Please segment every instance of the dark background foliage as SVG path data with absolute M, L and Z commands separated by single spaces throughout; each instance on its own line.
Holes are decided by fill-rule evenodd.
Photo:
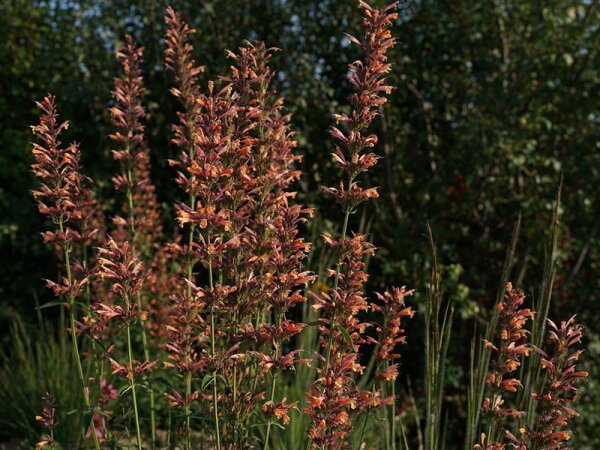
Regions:
M 380 139 L 378 150 L 384 157 L 372 174 L 371 184 L 381 186 L 381 198 L 367 212 L 351 219 L 370 233 L 380 250 L 370 263 L 371 287 L 402 283 L 425 293 L 430 265 L 425 234 L 428 221 L 436 238 L 448 298 L 453 298 L 460 318 L 452 341 L 449 398 L 456 394 L 458 417 L 473 321 L 482 321 L 495 295 L 514 221 L 522 214 L 522 227 L 512 279 L 534 299 L 539 291 L 553 208 L 561 175 L 563 179 L 559 277 L 550 317 L 561 320 L 576 312 L 589 329 L 588 361 L 598 359 L 598 301 L 600 157 L 599 91 L 600 6 L 596 0 L 555 0 L 551 2 L 496 0 L 407 0 L 400 3 L 400 19 L 395 31 L 399 44 L 392 53 L 394 94 L 378 124 Z M 176 191 L 166 159 L 174 155 L 168 138 L 175 108 L 162 60 L 163 15 L 166 2 L 174 6 L 196 29 L 196 61 L 207 66 L 205 79 L 215 78 L 228 67 L 225 49 L 235 49 L 245 39 L 261 39 L 280 50 L 274 60 L 277 90 L 285 96 L 303 156 L 302 201 L 318 207 L 318 218 L 306 233 L 313 233 L 339 219 L 318 188 L 337 178 L 329 159 L 333 146 L 328 133 L 332 112 L 347 97 L 346 66 L 357 56 L 342 33 L 358 29 L 355 1 L 311 0 L 146 1 L 142 0 L 0 0 L 0 242 L 0 320 L 4 331 L 13 311 L 33 320 L 36 306 L 51 297 L 40 279 L 55 275 L 55 262 L 38 234 L 44 228 L 30 193 L 35 183 L 29 168 L 31 161 L 29 124 L 35 121 L 34 101 L 49 92 L 56 94 L 62 118 L 72 121 L 68 137 L 81 143 L 85 169 L 96 181 L 101 197 L 110 197 L 114 164 L 109 155 L 107 108 L 116 68 L 114 52 L 128 31 L 144 46 L 148 112 L 147 132 L 152 150 L 153 173 L 167 221 Z M 417 321 L 410 335 L 403 372 L 418 380 L 421 326 Z M 598 388 L 593 381 L 583 397 L 590 412 L 582 429 L 586 445 L 595 445 L 586 432 L 598 422 L 592 395 Z M 1 333 L 5 347 L 9 334 Z

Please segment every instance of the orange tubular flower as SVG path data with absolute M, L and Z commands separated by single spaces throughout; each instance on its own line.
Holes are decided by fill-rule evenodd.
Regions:
M 404 329 L 401 328 L 403 318 L 412 318 L 415 313 L 414 309 L 405 305 L 405 298 L 413 294 L 414 290 L 407 291 L 404 286 L 400 288 L 392 288 L 391 292 L 387 291 L 382 294 L 376 294 L 382 305 L 380 309 L 384 318 L 384 326 L 379 330 L 379 348 L 377 352 L 377 359 L 379 363 L 379 367 L 376 376 L 387 381 L 395 380 L 398 374 L 398 364 L 393 362 L 401 357 L 395 350 L 398 344 L 406 344 L 406 338 L 404 334 Z
M 32 126 L 31 129 L 40 142 L 33 144 L 33 153 L 35 161 L 32 165 L 33 172 L 42 182 L 41 186 L 32 193 L 37 200 L 40 213 L 49 217 L 59 229 L 43 232 L 44 242 L 54 245 L 57 256 L 62 259 L 68 254 L 70 260 L 67 271 L 72 277 L 65 277 L 58 283 L 46 280 L 57 296 L 78 297 L 83 292 L 83 288 L 89 281 L 90 273 L 85 262 L 73 256 L 80 256 L 76 244 L 88 244 L 94 241 L 98 234 L 98 227 L 102 227 L 101 218 L 91 190 L 88 186 L 92 180 L 81 174 L 79 146 L 74 143 L 64 147 L 60 139 L 61 133 L 69 127 L 68 122 L 59 123 L 54 96 L 50 95 L 35 103 L 42 112 L 39 125 Z
M 577 389 L 576 384 L 588 377 L 588 372 L 578 371 L 575 365 L 583 351 L 579 349 L 572 349 L 583 341 L 583 327 L 575 322 L 575 315 L 567 321 L 563 321 L 558 325 L 548 319 L 548 345 L 552 349 L 547 353 L 539 349 L 542 356 L 542 367 L 545 371 L 547 377 L 541 392 L 531 394 L 538 402 L 538 417 L 533 430 L 525 429 L 525 439 L 531 448 L 542 450 L 566 449 L 565 444 L 571 437 L 571 432 L 568 428 L 571 421 L 580 415 L 571 406 L 577 399 Z
M 42 413 L 34 418 L 43 426 L 47 433 L 42 438 L 42 440 L 37 443 L 35 448 L 40 450 L 47 447 L 53 447 L 56 443 L 54 437 L 54 428 L 58 425 L 58 421 L 56 415 L 55 399 L 51 394 L 45 393 L 42 398 Z
M 500 329 L 497 346 L 486 340 L 485 345 L 497 354 L 492 363 L 492 369 L 488 374 L 486 381 L 487 386 L 491 388 L 493 393 L 493 400 L 487 397 L 484 401 L 484 411 L 490 411 L 494 415 L 499 417 L 508 416 L 519 416 L 523 412 L 503 407 L 502 392 L 516 392 L 518 388 L 523 388 L 519 379 L 506 377 L 515 371 L 521 366 L 522 358 L 529 356 L 530 348 L 527 342 L 528 331 L 524 327 L 529 319 L 535 314 L 530 309 L 522 308 L 525 298 L 524 292 L 513 288 L 509 282 L 506 290 L 505 299 L 498 304 Z
M 524 328 L 526 324 L 533 316 L 534 312 L 522 306 L 525 300 L 525 296 L 522 291 L 513 288 L 512 284 L 508 283 L 504 300 L 498 304 L 499 318 L 498 316 L 499 331 L 496 344 L 488 341 L 484 341 L 485 346 L 492 350 L 493 354 L 490 371 L 486 379 L 486 384 L 491 391 L 491 397 L 485 397 L 482 407 L 483 411 L 489 415 L 491 435 L 487 437 L 482 433 L 481 443 L 475 445 L 474 450 L 504 448 L 504 444 L 498 440 L 499 425 L 505 417 L 521 417 L 525 412 L 504 406 L 505 401 L 503 393 L 515 393 L 518 389 L 523 387 L 519 378 L 509 377 L 521 366 L 523 358 L 529 356 L 530 348 L 527 339 L 529 332 Z M 512 434 L 504 432 L 508 439 L 512 441 Z

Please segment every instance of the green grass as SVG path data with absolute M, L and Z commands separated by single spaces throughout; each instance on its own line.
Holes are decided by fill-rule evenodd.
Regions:
M 55 397 L 59 424 L 55 430 L 56 439 L 67 447 L 77 447 L 80 433 L 73 431 L 81 428 L 80 414 L 68 413 L 75 410 L 81 402 L 77 374 L 72 363 L 71 347 L 68 340 L 60 338 L 53 328 L 40 320 L 36 329 L 28 329 L 19 317 L 15 315 L 10 332 L 10 346 L 0 354 L 0 403 L 2 410 L 0 417 L 0 442 L 8 443 L 9 448 L 31 448 L 38 440 L 44 431 L 34 418 L 41 412 L 40 404 L 43 393 L 48 392 Z

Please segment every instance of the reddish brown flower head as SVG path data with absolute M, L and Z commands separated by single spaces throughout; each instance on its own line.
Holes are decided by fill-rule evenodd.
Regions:
M 140 291 L 145 276 L 144 271 L 143 264 L 140 260 L 138 255 L 133 253 L 129 242 L 118 243 L 110 237 L 106 246 L 98 248 L 99 275 L 101 279 L 107 280 L 111 280 L 111 289 L 112 293 L 124 299 L 132 300 L 136 293 Z
M 488 438 L 485 433 L 481 433 L 479 442 L 474 445 L 473 450 L 506 450 L 506 444 L 497 441 L 493 441 Z M 526 450 L 526 448 L 518 447 L 513 445 L 511 448 L 519 450 Z
M 104 216 L 97 203 L 90 187 L 91 180 L 81 174 L 79 146 L 75 144 L 64 147 L 61 141 L 61 134 L 68 126 L 68 122 L 59 123 L 54 96 L 51 95 L 36 103 L 41 112 L 39 125 L 33 126 L 32 131 L 40 143 L 33 144 L 33 154 L 36 161 L 32 165 L 33 172 L 41 179 L 41 186 L 32 193 L 37 200 L 40 212 L 52 219 L 56 227 L 43 233 L 44 242 L 53 244 L 58 258 L 64 261 L 69 255 L 69 266 L 65 271 L 65 275 L 60 282 L 47 281 L 48 286 L 52 288 L 56 296 L 75 298 L 81 294 L 92 273 L 88 259 L 84 259 L 81 254 L 81 246 L 76 244 L 90 245 L 101 241 L 99 230 L 104 228 Z
M 41 110 L 40 121 L 39 125 L 31 127 L 34 135 L 39 139 L 40 143 L 33 144 L 33 153 L 35 161 L 32 165 L 33 172 L 39 177 L 42 183 L 38 190 L 33 191 L 33 195 L 37 199 L 40 212 L 50 217 L 54 223 L 59 224 L 61 229 L 53 232 L 49 231 L 44 234 L 44 242 L 52 242 L 63 243 L 81 240 L 81 234 L 77 228 L 63 227 L 67 222 L 74 226 L 80 223 L 84 217 L 82 209 L 83 192 L 84 186 L 89 180 L 81 174 L 79 165 L 80 153 L 78 145 L 74 144 L 64 147 L 60 139 L 62 132 L 68 128 L 68 122 L 59 123 L 54 96 L 49 95 L 40 102 L 36 102 L 37 107 Z
M 144 128 L 141 121 L 145 114 L 141 99 L 144 92 L 141 64 L 143 51 L 143 47 L 136 47 L 132 37 L 127 35 L 125 45 L 117 53 L 117 58 L 121 64 L 123 71 L 122 77 L 114 79 L 115 87 L 113 94 L 116 104 L 110 111 L 112 122 L 117 131 L 109 136 L 114 141 L 122 147 L 112 152 L 115 160 L 123 162 L 127 166 L 132 166 L 136 148 L 142 145 L 144 138 Z M 119 189 L 125 183 L 115 183 Z
M 324 186 L 323 191 L 331 195 L 341 204 L 344 211 L 352 211 L 360 204 L 368 200 L 378 198 L 379 196 L 376 188 L 371 188 L 365 189 L 361 188 L 357 182 L 352 182 L 348 190 L 341 181 L 340 184 L 339 189 Z
M 155 188 L 150 179 L 150 155 L 145 139 L 143 121 L 145 113 L 141 98 L 145 91 L 141 68 L 143 48 L 136 46 L 132 37 L 128 35 L 125 44 L 117 53 L 117 57 L 121 64 L 123 75 L 115 80 L 115 88 L 113 92 L 115 106 L 110 109 L 111 118 L 116 131 L 109 137 L 119 145 L 118 149 L 113 150 L 113 156 L 121 165 L 121 172 L 113 178 L 115 189 L 126 191 L 128 200 L 124 205 L 125 219 L 117 218 L 115 222 L 117 224 L 116 241 L 133 240 L 137 248 L 147 253 L 161 236 L 162 228 L 160 217 L 160 209 L 156 197 Z
M 486 378 L 486 383 L 491 389 L 493 394 L 492 399 L 486 398 L 484 402 L 483 409 L 497 416 L 518 416 L 523 412 L 504 407 L 503 392 L 516 392 L 522 385 L 519 379 L 510 377 L 521 365 L 523 358 L 528 356 L 530 352 L 530 347 L 527 342 L 528 332 L 524 327 L 534 314 L 530 309 L 522 308 L 525 298 L 524 292 L 513 288 L 510 282 L 507 286 L 504 300 L 497 305 L 499 313 L 498 319 L 499 329 L 496 344 L 488 341 L 484 342 L 485 346 L 493 351 L 492 367 Z
M 46 447 L 51 447 L 55 445 L 54 434 L 54 428 L 58 425 L 58 421 L 56 415 L 55 399 L 51 394 L 45 393 L 42 398 L 42 413 L 34 418 L 46 429 L 46 433 L 38 443 L 36 443 L 36 449 L 42 449 Z
M 53 429 L 58 423 L 56 416 L 55 400 L 53 396 L 49 393 L 45 393 L 42 398 L 42 412 L 40 415 L 36 416 L 36 420 L 43 426 L 49 430 Z
M 313 309 L 322 311 L 320 322 L 321 344 L 325 350 L 329 347 L 330 332 L 332 333 L 330 359 L 328 367 L 318 368 L 319 378 L 312 384 L 310 393 L 306 394 L 310 401 L 304 412 L 309 415 L 312 423 L 309 436 L 317 447 L 344 445 L 352 427 L 352 418 L 366 409 L 373 407 L 380 406 L 381 402 L 372 402 L 373 396 L 380 396 L 377 392 L 364 391 L 354 386 L 353 377 L 355 373 L 362 373 L 364 367 L 360 364 L 358 353 L 361 345 L 371 341 L 366 335 L 365 330 L 372 325 L 362 321 L 359 315 L 369 310 L 371 306 L 364 296 L 364 285 L 368 277 L 364 270 L 364 256 L 373 252 L 373 247 L 359 234 L 341 241 L 330 238 L 331 245 L 344 257 L 340 260 L 339 273 L 331 269 L 327 274 L 332 278 L 338 277 L 338 285 L 327 292 L 313 293 Z
M 377 375 L 378 377 L 387 381 L 395 380 L 398 374 L 398 364 L 393 362 L 400 358 L 400 354 L 396 352 L 397 345 L 406 343 L 406 339 L 402 325 L 402 321 L 408 318 L 412 318 L 415 313 L 412 307 L 406 307 L 405 302 L 405 298 L 413 294 L 414 290 L 407 291 L 404 286 L 400 288 L 394 287 L 391 291 L 387 291 L 382 294 L 376 294 L 381 303 L 379 307 L 383 317 L 384 322 L 383 327 L 379 330 L 380 334 L 379 339 L 379 348 L 377 352 L 377 356 L 379 364 Z
M 362 153 L 365 149 L 373 147 L 377 141 L 377 137 L 367 131 L 373 120 L 379 113 L 381 107 L 387 100 L 385 95 L 389 94 L 392 89 L 386 82 L 386 76 L 392 67 L 387 61 L 387 52 L 396 44 L 391 34 L 390 27 L 397 18 L 396 7 L 396 1 L 383 9 L 376 9 L 361 1 L 358 6 L 363 9 L 364 14 L 363 23 L 365 34 L 361 40 L 348 35 L 350 42 L 359 46 L 364 56 L 362 60 L 349 64 L 350 82 L 355 91 L 349 99 L 352 109 L 351 115 L 339 114 L 334 116 L 338 124 L 343 125 L 346 131 L 343 131 L 336 127 L 331 128 L 331 134 L 337 141 L 336 150 L 333 154 L 334 161 L 348 174 L 349 179 L 353 179 L 359 174 L 366 171 L 377 162 L 378 157 L 372 153 Z
M 195 120 L 199 109 L 196 103 L 199 94 L 198 81 L 198 75 L 204 71 L 204 67 L 196 65 L 192 57 L 193 49 L 190 39 L 196 31 L 181 20 L 180 16 L 169 6 L 165 17 L 165 21 L 167 29 L 165 37 L 165 58 L 167 68 L 174 73 L 177 86 L 171 89 L 172 93 L 179 99 L 184 107 L 184 111 L 177 114 L 181 122 L 174 126 L 175 136 L 172 142 L 178 146 L 188 149 L 193 147 L 196 133 Z

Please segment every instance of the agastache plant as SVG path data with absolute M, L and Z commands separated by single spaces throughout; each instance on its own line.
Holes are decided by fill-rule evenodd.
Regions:
M 237 289 L 230 316 L 236 319 L 224 328 L 233 330 L 233 339 L 229 344 L 247 348 L 252 358 L 246 358 L 233 367 L 234 393 L 232 402 L 245 402 L 244 398 L 263 397 L 265 390 L 269 394 L 261 409 L 267 422 L 264 447 L 268 447 L 272 424 L 285 425 L 289 422 L 288 411 L 296 406 L 296 402 L 288 403 L 286 397 L 276 402 L 277 380 L 284 372 L 295 369 L 295 364 L 307 361 L 298 350 L 285 353 L 282 349 L 306 326 L 287 317 L 295 305 L 306 302 L 303 288 L 314 278 L 302 267 L 310 245 L 298 236 L 298 228 L 313 211 L 292 202 L 296 194 L 288 187 L 300 175 L 292 166 L 300 158 L 292 152 L 296 145 L 289 128 L 289 116 L 283 114 L 283 99 L 277 96 L 270 86 L 274 73 L 268 65 L 273 51 L 261 43 L 246 42 L 236 53 L 228 53 L 235 63 L 231 68 L 231 75 L 221 79 L 232 84 L 241 112 L 239 130 L 245 133 L 249 151 L 248 160 L 235 171 L 240 185 L 240 199 L 244 198 L 246 202 L 232 201 L 231 208 L 241 207 L 241 221 L 234 221 L 241 244 L 224 261 L 224 276 L 236 280 Z M 237 417 L 234 421 L 242 432 L 248 417 Z M 250 374 L 251 383 L 237 383 L 238 376 L 242 381 L 245 373 Z
M 54 436 L 54 428 L 58 425 L 58 421 L 56 415 L 55 399 L 51 394 L 45 393 L 42 398 L 42 411 L 40 415 L 36 416 L 36 420 L 43 426 L 46 431 L 46 433 L 40 441 L 36 443 L 36 450 L 40 450 L 46 448 L 54 448 L 56 442 Z
M 145 92 L 141 67 L 144 48 L 136 46 L 132 37 L 128 35 L 124 46 L 116 54 L 123 71 L 122 77 L 114 79 L 115 87 L 113 93 L 115 104 L 110 110 L 111 120 L 116 131 L 108 137 L 120 147 L 112 152 L 113 158 L 121 164 L 121 172 L 112 178 L 116 189 L 124 192 L 126 196 L 124 207 L 126 218 L 116 218 L 119 224 L 125 223 L 126 227 L 122 239 L 131 239 L 143 254 L 148 254 L 162 234 L 162 225 L 154 186 L 150 179 L 150 155 L 145 138 L 143 120 L 146 113 L 141 99 Z
M 516 444 L 515 448 L 520 449 L 541 450 L 566 449 L 572 433 L 568 426 L 580 414 L 572 408 L 572 404 L 577 400 L 577 384 L 588 377 L 588 373 L 577 369 L 576 364 L 583 350 L 574 348 L 582 343 L 583 335 L 583 327 L 575 321 L 575 315 L 567 321 L 562 321 L 559 325 L 548 319 L 547 340 L 548 351 L 538 350 L 542 357 L 541 364 L 546 377 L 540 391 L 531 394 L 536 401 L 537 417 L 533 428 L 526 426 L 520 430 L 521 435 L 517 437 L 511 434 L 510 440 Z
M 138 320 L 145 321 L 149 315 L 139 305 L 139 293 L 142 288 L 145 276 L 143 264 L 128 242 L 118 243 L 110 237 L 107 246 L 99 248 L 99 275 L 101 279 L 110 281 L 110 290 L 114 297 L 115 302 L 111 305 L 99 303 L 95 312 L 99 321 L 116 322 L 121 327 L 125 329 L 126 337 L 126 361 L 120 361 L 110 358 L 111 369 L 113 374 L 119 376 L 129 385 L 133 406 L 136 434 L 137 448 L 142 449 L 142 437 L 140 425 L 140 414 L 138 404 L 138 393 L 141 376 L 147 375 L 157 362 L 145 359 L 141 361 L 135 358 L 132 342 L 132 327 Z
M 522 364 L 523 359 L 529 355 L 531 348 L 527 341 L 529 333 L 525 327 L 534 314 L 530 309 L 522 307 L 526 297 L 523 292 L 513 287 L 511 283 L 507 284 L 504 300 L 497 304 L 497 308 L 499 312 L 497 342 L 485 341 L 485 346 L 493 351 L 491 367 L 486 379 L 486 385 L 491 394 L 483 400 L 482 410 L 488 417 L 487 433 L 482 433 L 480 442 L 474 446 L 476 450 L 501 447 L 508 430 L 503 430 L 506 418 L 522 416 L 525 412 L 506 406 L 506 394 L 516 393 L 518 389 L 523 387 L 522 382 L 515 375 Z
M 389 28 L 397 17 L 396 2 L 383 9 L 375 9 L 363 2 L 358 2 L 364 13 L 363 24 L 366 31 L 363 39 L 347 36 L 351 43 L 360 46 L 363 58 L 349 65 L 349 80 L 355 91 L 350 97 L 351 113 L 334 115 L 337 125 L 330 130 L 336 142 L 336 149 L 332 157 L 345 175 L 338 188 L 327 187 L 323 189 L 341 204 L 344 217 L 340 238 L 324 234 L 325 243 L 337 257 L 337 266 L 326 273 L 333 283 L 330 291 L 316 294 L 312 308 L 321 312 L 320 326 L 322 351 L 317 376 L 307 396 L 309 401 L 305 411 L 311 419 L 309 437 L 316 448 L 336 448 L 349 446 L 350 432 L 353 426 L 353 417 L 383 404 L 380 394 L 354 387 L 353 376 L 364 369 L 359 360 L 359 347 L 372 340 L 365 332 L 372 325 L 363 321 L 360 315 L 377 308 L 364 296 L 364 286 L 368 277 L 364 270 L 366 257 L 374 252 L 373 246 L 360 234 L 348 235 L 349 218 L 360 203 L 379 196 L 375 188 L 362 189 L 356 177 L 374 167 L 379 157 L 369 150 L 377 143 L 377 136 L 368 132 L 369 128 L 387 100 L 386 96 L 393 88 L 387 84 L 386 78 L 391 68 L 386 55 L 395 42 Z
M 271 373 L 270 395 L 262 410 L 268 420 L 266 443 L 273 420 L 289 420 L 286 411 L 292 407 L 282 399 L 275 405 L 276 381 L 279 373 L 294 366 L 298 352 L 281 354 L 282 345 L 302 330 L 303 326 L 286 319 L 286 312 L 296 304 L 305 301 L 300 289 L 312 279 L 302 268 L 302 260 L 310 247 L 297 237 L 297 226 L 310 211 L 289 203 L 295 194 L 285 189 L 300 174 L 290 167 L 298 158 L 291 151 L 296 145 L 289 130 L 289 118 L 281 113 L 282 100 L 276 97 L 269 87 L 273 74 L 267 65 L 272 53 L 264 44 L 247 42 L 237 54 L 229 52 L 234 62 L 230 76 L 222 77 L 218 83 L 209 82 L 207 92 L 202 94 L 196 84 L 181 85 L 174 93 L 184 99 L 184 107 L 194 119 L 176 127 L 176 143 L 194 150 L 183 154 L 176 164 L 181 170 L 177 180 L 190 194 L 190 203 L 178 205 L 178 224 L 197 230 L 190 240 L 195 253 L 193 265 L 199 262 L 204 268 L 208 286 L 197 285 L 190 276 L 187 281 L 192 297 L 193 320 L 186 314 L 181 315 L 190 331 L 195 328 L 202 330 L 196 343 L 205 350 L 194 354 L 194 373 L 212 373 L 212 395 L 206 394 L 216 430 L 214 434 L 217 447 L 221 446 L 221 434 L 224 447 L 241 446 L 248 438 L 247 422 L 253 410 L 253 403 L 264 397 L 265 374 Z M 191 31 L 173 12 L 167 34 L 169 66 L 176 72 L 176 80 L 194 80 L 194 75 L 180 75 L 194 66 L 189 60 L 191 49 L 188 42 Z M 180 355 L 195 344 L 189 341 L 184 345 L 170 345 L 171 352 Z M 185 406 L 185 396 L 175 392 L 170 398 L 171 403 Z M 218 392 L 217 374 L 229 384 L 223 393 Z M 187 139 L 183 129 L 195 131 L 193 143 Z M 179 295 L 179 308 L 186 306 L 185 296 Z M 189 334 L 176 331 L 175 336 L 182 338 Z M 189 92 L 187 104 L 183 92 Z M 243 358 L 242 348 L 249 352 Z
M 145 114 L 142 99 L 144 88 L 141 68 L 143 48 L 136 46 L 132 37 L 128 34 L 125 45 L 117 52 L 117 58 L 121 64 L 123 72 L 122 77 L 115 79 L 115 88 L 113 92 L 115 106 L 110 109 L 111 118 L 116 131 L 109 136 L 119 147 L 111 152 L 114 159 L 120 163 L 121 172 L 112 179 L 116 189 L 124 191 L 127 199 L 124 208 L 127 219 L 117 217 L 115 221 L 118 226 L 115 236 L 118 242 L 131 241 L 132 252 L 139 252 L 141 260 L 152 261 L 142 256 L 152 254 L 162 233 L 159 210 L 154 187 L 149 178 L 149 153 L 145 139 L 143 121 Z M 151 435 L 153 443 L 156 439 L 155 396 L 152 386 L 149 386 Z M 139 311 L 148 310 L 145 300 L 143 286 L 135 292 L 135 304 Z M 146 329 L 145 324 L 141 329 L 142 349 L 146 362 L 150 359 Z
M 40 213 L 50 218 L 57 228 L 44 232 L 44 241 L 53 245 L 63 260 L 65 275 L 59 282 L 47 281 L 48 286 L 52 288 L 56 296 L 62 298 L 69 313 L 69 327 L 74 356 L 85 410 L 90 411 L 90 399 L 82 363 L 77 330 L 78 324 L 77 298 L 81 297 L 89 280 L 87 276 L 76 277 L 73 269 L 77 263 L 72 259 L 78 243 L 89 241 L 95 231 L 82 227 L 89 215 L 89 190 L 84 186 L 91 181 L 81 174 L 79 146 L 74 143 L 64 147 L 60 139 L 62 132 L 68 128 L 68 122 L 59 122 L 54 96 L 50 95 L 36 103 L 41 112 L 39 125 L 32 126 L 33 133 L 41 142 L 33 144 L 33 154 L 36 160 L 32 166 L 33 171 L 42 182 L 40 188 L 34 191 L 32 195 L 37 199 Z M 99 444 L 92 421 L 93 440 L 95 448 L 99 449 Z
M 195 208 L 196 203 L 195 184 L 195 175 L 191 174 L 191 167 L 197 151 L 197 118 L 199 111 L 197 100 L 199 96 L 198 75 L 204 71 L 203 66 L 197 66 L 192 56 L 193 49 L 190 40 L 195 31 L 186 24 L 172 8 L 168 7 L 165 19 L 166 26 L 165 45 L 165 60 L 167 68 L 174 73 L 176 86 L 170 90 L 181 103 L 182 111 L 178 112 L 179 123 L 173 126 L 174 136 L 171 142 L 182 150 L 178 159 L 169 162 L 178 168 L 177 183 L 188 195 L 187 207 L 191 210 Z M 170 335 L 168 347 L 170 362 L 166 363 L 168 367 L 174 368 L 181 374 L 183 389 L 174 391 L 168 398 L 170 406 L 181 408 L 185 417 L 182 432 L 186 449 L 191 448 L 191 424 L 190 411 L 191 403 L 198 398 L 199 393 L 192 390 L 192 377 L 201 367 L 197 352 L 194 347 L 197 339 L 197 327 L 202 320 L 198 313 L 204 306 L 192 293 L 193 272 L 197 257 L 193 250 L 195 227 L 190 223 L 188 232 L 182 244 L 175 244 L 172 251 L 179 256 L 182 262 L 182 279 L 188 280 L 187 287 L 180 293 L 175 294 L 174 316 L 170 331 Z

